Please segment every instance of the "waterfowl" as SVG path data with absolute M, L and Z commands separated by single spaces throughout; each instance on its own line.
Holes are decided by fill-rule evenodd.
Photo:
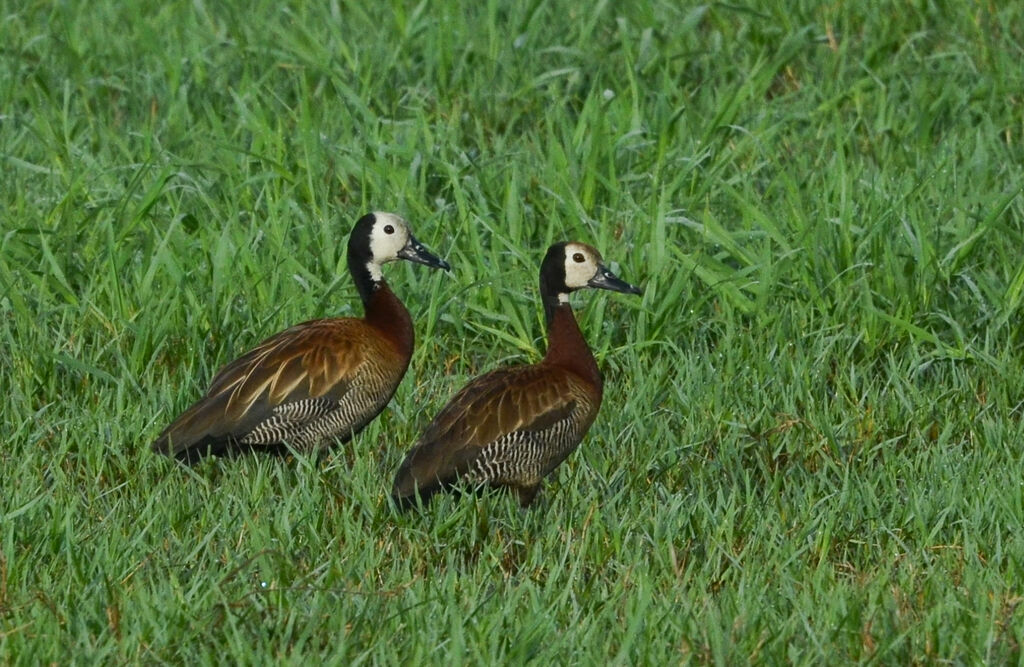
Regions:
M 602 399 L 603 381 L 595 360 L 578 326 L 569 301 L 569 293 L 587 287 L 639 295 L 642 289 L 622 281 L 605 266 L 597 249 L 583 243 L 565 242 L 550 246 L 540 268 L 540 291 L 548 328 L 548 349 L 541 363 L 497 369 L 473 380 L 454 396 L 430 424 L 399 467 L 391 495 L 399 506 L 406 507 L 414 503 L 417 495 L 424 500 L 462 478 L 474 484 L 509 487 L 515 491 L 523 508 L 529 505 L 536 496 L 543 478 L 573 452 L 595 419 Z
M 393 213 L 375 212 L 359 218 L 351 232 L 347 250 L 347 265 L 365 309 L 364 318 L 330 318 L 307 321 L 278 333 L 223 368 L 216 375 L 205 395 L 164 429 L 152 445 L 153 451 L 191 462 L 205 454 L 240 448 L 282 449 L 285 445 L 307 453 L 319 450 L 333 438 L 349 439 L 377 416 L 391 398 L 408 367 L 414 344 L 413 324 L 408 310 L 390 289 L 382 274 L 382 264 L 402 259 L 447 270 L 450 265 L 429 252 L 412 234 L 406 221 Z

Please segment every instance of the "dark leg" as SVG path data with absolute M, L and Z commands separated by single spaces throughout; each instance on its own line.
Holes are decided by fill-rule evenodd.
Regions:
M 527 486 L 518 486 L 514 487 L 518 495 L 521 508 L 526 508 L 532 503 L 540 489 L 540 483 Z

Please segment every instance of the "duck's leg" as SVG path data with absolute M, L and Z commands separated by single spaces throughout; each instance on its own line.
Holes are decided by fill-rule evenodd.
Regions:
M 523 486 L 516 486 L 514 487 L 519 499 L 520 505 L 523 508 L 528 507 L 534 500 L 540 489 L 540 482 L 535 483 L 535 484 Z

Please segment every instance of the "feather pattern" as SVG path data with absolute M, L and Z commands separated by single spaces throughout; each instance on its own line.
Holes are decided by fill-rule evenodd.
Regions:
M 574 450 L 595 419 L 600 401 L 600 393 L 575 372 L 542 362 L 535 365 L 500 369 L 477 378 L 456 394 L 427 428 L 399 470 L 394 491 L 395 497 L 408 498 L 418 493 L 425 496 L 463 477 L 473 482 L 527 489 L 535 487 Z
M 153 447 L 177 455 L 196 446 L 220 449 L 227 445 L 241 444 L 258 446 L 288 444 L 301 450 L 313 450 L 322 442 L 336 436 L 347 436 L 361 429 L 380 412 L 390 399 L 404 374 L 408 361 L 397 355 L 392 344 L 360 319 L 330 318 L 302 323 L 275 335 L 218 372 L 205 396 L 164 431 Z

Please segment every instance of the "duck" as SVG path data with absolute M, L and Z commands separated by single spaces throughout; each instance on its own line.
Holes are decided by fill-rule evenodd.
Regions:
M 305 321 L 275 334 L 217 372 L 204 396 L 168 425 L 151 445 L 152 451 L 192 463 L 206 455 L 257 448 L 280 452 L 290 449 L 304 454 L 323 451 L 330 442 L 348 440 L 374 419 L 391 400 L 409 365 L 414 346 L 414 329 L 411 314 L 390 288 L 383 275 L 382 265 L 402 259 L 448 272 L 450 265 L 426 249 L 414 236 L 407 221 L 395 213 L 371 212 L 361 217 L 352 228 L 347 247 L 347 265 L 364 308 L 364 318 L 334 317 Z
M 512 489 L 525 509 L 535 500 L 543 479 L 575 450 L 596 418 L 603 396 L 603 377 L 577 323 L 568 295 L 579 289 L 594 288 L 641 296 L 643 290 L 622 280 L 606 266 L 600 253 L 592 246 L 578 242 L 560 242 L 549 247 L 540 267 L 540 294 L 547 324 L 548 348 L 540 363 L 499 368 L 476 378 L 455 394 L 425 429 L 399 467 L 392 488 L 392 499 L 399 508 L 405 509 L 427 501 L 436 492 L 452 488 L 461 479 L 478 488 L 488 486 Z

